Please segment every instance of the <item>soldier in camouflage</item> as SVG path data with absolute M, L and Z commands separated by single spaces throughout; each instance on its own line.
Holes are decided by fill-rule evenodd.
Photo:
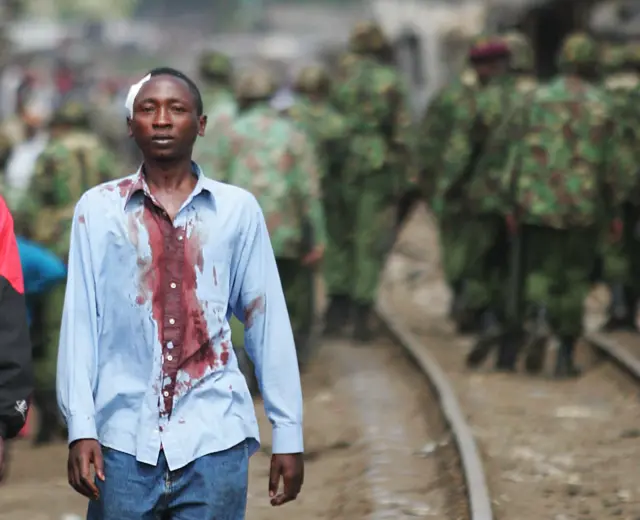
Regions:
M 344 198 L 349 213 L 344 215 L 343 226 L 352 233 L 341 268 L 326 274 L 332 278 L 327 280 L 331 287 L 342 287 L 341 293 L 331 296 L 354 304 L 354 338 L 366 342 L 371 338 L 370 322 L 380 274 L 394 238 L 397 207 L 408 186 L 412 166 L 411 123 L 406 86 L 396 70 L 389 64 L 391 47 L 379 26 L 371 21 L 356 24 L 350 37 L 349 51 L 354 55 L 342 69 L 342 74 L 334 89 L 334 100 L 337 108 L 346 116 L 351 134 L 344 177 Z
M 512 233 L 521 227 L 525 252 L 522 256 L 525 275 L 524 298 L 529 306 L 542 305 L 546 307 L 550 325 L 560 341 L 555 373 L 557 377 L 570 377 L 580 374 L 573 362 L 574 346 L 582 331 L 584 301 L 590 288 L 590 278 L 597 254 L 596 245 L 605 230 L 609 240 L 619 240 L 621 235 L 621 207 L 633 182 L 633 162 L 617 145 L 620 128 L 615 124 L 613 111 L 604 93 L 592 84 L 597 74 L 598 56 L 596 43 L 586 34 L 578 33 L 569 36 L 563 44 L 559 57 L 560 75 L 548 84 L 541 87 L 514 112 L 508 124 L 501 127 L 504 133 L 511 136 L 507 167 L 502 180 L 496 187 L 495 194 L 509 201 L 512 209 L 506 220 Z
M 516 87 L 521 93 L 525 94 L 537 88 L 538 82 L 534 73 L 535 67 L 534 52 L 530 41 L 523 33 L 516 31 L 512 31 L 505 34 L 503 37 L 510 51 L 509 68 L 511 73 L 516 79 Z
M 468 290 L 464 275 L 469 240 L 474 241 L 473 235 L 463 235 L 461 231 L 467 221 L 460 211 L 464 203 L 461 198 L 465 183 L 479 155 L 480 148 L 476 148 L 473 154 L 470 138 L 477 116 L 476 103 L 480 92 L 486 88 L 495 76 L 500 76 L 505 82 L 508 63 L 508 49 L 503 40 L 493 36 L 482 35 L 476 38 L 469 50 L 469 62 L 474 72 L 473 81 L 460 79 L 441 91 L 429 107 L 423 119 L 418 147 L 423 191 L 439 221 L 443 265 L 446 279 L 454 295 L 451 314 L 460 332 L 470 332 L 478 329 L 481 324 L 481 314 L 470 310 L 466 302 Z
M 84 104 L 69 100 L 58 109 L 50 123 L 51 138 L 46 148 L 38 159 L 28 192 L 29 201 L 21 216 L 27 222 L 23 225 L 28 237 L 53 252 L 66 264 L 70 245 L 71 224 L 75 205 L 82 194 L 93 186 L 117 178 L 121 175 L 113 156 L 89 129 L 89 115 Z M 35 405 L 40 409 L 39 430 L 36 439 L 37 445 L 51 442 L 56 432 L 58 421 L 55 381 L 58 343 L 65 288 L 64 281 L 45 294 L 37 304 L 38 311 L 34 317 L 34 350 L 36 390 L 34 394 Z
M 263 70 L 251 70 L 241 75 L 236 85 L 236 98 L 240 112 L 228 132 L 218 140 L 216 152 L 218 162 L 215 171 L 220 174 L 220 180 L 239 186 L 253 193 L 264 212 L 282 283 L 300 360 L 305 362 L 313 321 L 313 268 L 322 257 L 326 242 L 324 214 L 321 202 L 320 172 L 313 144 L 307 135 L 299 130 L 294 123 L 281 116 L 268 104 L 275 90 L 275 82 L 270 74 Z
M 350 260 L 351 232 L 344 219 L 349 213 L 344 186 L 345 163 L 349 147 L 349 135 L 347 121 L 330 103 L 330 97 L 332 84 L 328 73 L 323 67 L 315 65 L 303 68 L 294 82 L 294 89 L 297 97 L 295 103 L 288 109 L 287 114 L 304 131 L 310 136 L 315 145 L 320 164 L 323 204 L 327 228 L 327 248 L 325 254 L 323 267 L 326 289 L 329 299 L 329 304 L 325 318 L 325 334 L 332 335 L 339 333 L 345 325 L 351 307 L 350 294 L 344 294 L 344 290 L 349 281 L 335 274 L 344 274 L 344 267 Z
M 237 106 L 233 92 L 233 66 L 229 57 L 219 52 L 213 51 L 206 51 L 201 55 L 199 65 L 201 78 L 205 86 L 202 95 L 207 117 L 207 127 L 205 136 L 197 140 L 193 153 L 194 160 L 199 164 L 204 174 L 210 177 L 214 178 L 216 174 L 212 169 L 216 161 L 212 154 L 216 147 L 215 141 L 219 135 L 224 134 L 233 121 L 237 114 Z
M 624 126 L 624 141 L 618 145 L 628 147 L 627 153 L 636 153 L 636 165 L 640 155 L 637 151 L 637 144 L 640 137 L 640 109 L 638 104 L 640 100 L 640 72 L 635 68 L 633 49 L 632 45 L 616 45 L 607 47 L 602 57 L 602 64 L 605 74 L 602 84 L 613 106 L 615 121 Z M 615 244 L 603 243 L 603 277 L 609 285 L 612 298 L 609 310 L 609 319 L 604 328 L 610 331 L 619 330 L 635 330 L 635 313 L 638 294 L 630 277 L 629 252 L 637 240 L 632 235 L 639 214 L 631 199 L 623 206 L 623 218 L 625 226 L 625 239 Z

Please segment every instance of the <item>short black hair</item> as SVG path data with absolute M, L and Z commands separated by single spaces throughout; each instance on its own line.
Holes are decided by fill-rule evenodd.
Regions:
M 157 67 L 147 73 L 152 77 L 167 75 L 180 79 L 186 83 L 192 95 L 193 95 L 196 106 L 198 116 L 202 116 L 204 111 L 202 96 L 195 82 L 192 80 L 185 74 L 176 69 L 169 67 Z

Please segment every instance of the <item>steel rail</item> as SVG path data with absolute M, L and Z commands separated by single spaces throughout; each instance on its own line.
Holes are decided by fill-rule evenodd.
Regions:
M 460 456 L 467 492 L 471 520 L 494 520 L 490 495 L 482 462 L 472 431 L 466 420 L 452 386 L 447 376 L 438 363 L 414 334 L 409 331 L 389 305 L 380 298 L 376 305 L 376 310 L 380 318 L 397 341 L 418 365 L 427 378 L 437 394 L 445 419 L 449 426 L 456 443 Z

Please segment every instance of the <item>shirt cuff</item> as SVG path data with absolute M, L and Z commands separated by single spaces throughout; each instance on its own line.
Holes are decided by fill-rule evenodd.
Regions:
M 272 450 L 272 454 L 286 454 L 303 453 L 304 449 L 303 436 L 303 430 L 302 425 L 287 425 L 273 428 Z
M 68 443 L 70 444 L 75 441 L 83 439 L 98 439 L 94 416 L 76 415 L 68 417 L 67 422 L 68 430 L 69 434 L 68 439 Z

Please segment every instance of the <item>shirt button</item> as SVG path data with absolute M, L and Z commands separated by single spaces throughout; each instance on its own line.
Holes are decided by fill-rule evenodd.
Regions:
M 163 393 L 164 397 L 168 397 L 169 396 L 169 392 L 168 391 L 164 391 Z
M 175 319 L 171 318 L 170 317 L 169 322 L 171 325 L 175 324 Z
M 176 283 L 174 282 L 173 281 L 170 285 L 171 288 L 174 289 L 177 287 Z
M 183 239 L 183 235 L 178 235 L 178 237 L 177 237 L 179 241 L 182 241 Z
M 172 361 L 173 360 L 173 356 L 172 355 L 168 355 L 167 358 L 168 361 Z

